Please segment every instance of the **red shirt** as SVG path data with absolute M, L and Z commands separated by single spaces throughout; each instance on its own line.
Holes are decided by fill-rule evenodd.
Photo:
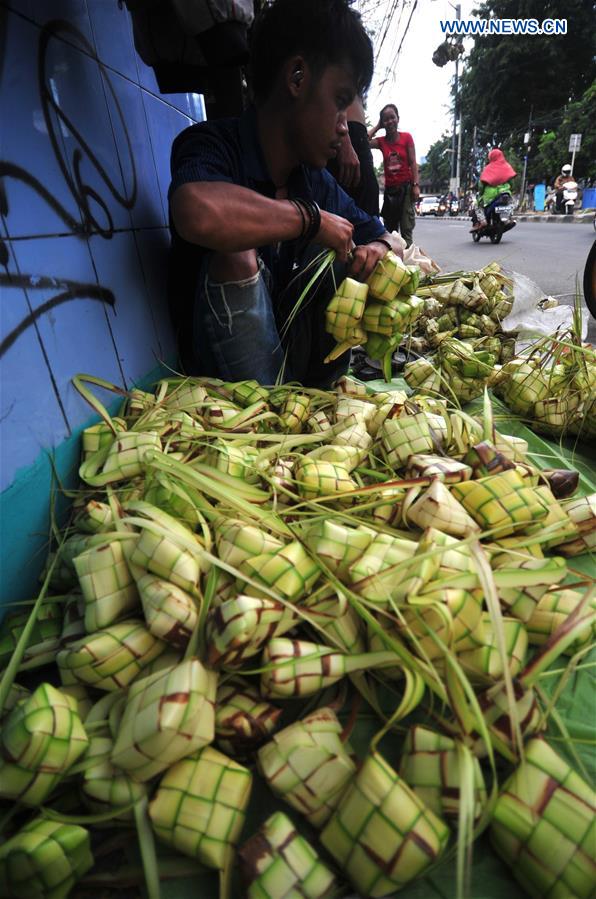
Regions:
M 385 182 L 385 187 L 395 187 L 411 181 L 411 173 L 408 155 L 408 148 L 414 144 L 411 134 L 399 131 L 395 142 L 389 143 L 385 137 L 378 137 L 377 140 L 383 155 Z

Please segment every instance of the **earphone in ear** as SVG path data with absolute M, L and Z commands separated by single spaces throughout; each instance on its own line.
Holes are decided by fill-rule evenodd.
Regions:
M 293 84 L 297 86 L 300 84 L 303 79 L 304 75 L 304 71 L 301 69 L 297 69 L 292 75 L 291 79 Z

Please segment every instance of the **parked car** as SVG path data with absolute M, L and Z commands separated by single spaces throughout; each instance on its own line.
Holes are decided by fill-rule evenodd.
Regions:
M 435 196 L 425 197 L 420 201 L 420 216 L 431 215 L 437 215 L 439 208 L 439 198 Z

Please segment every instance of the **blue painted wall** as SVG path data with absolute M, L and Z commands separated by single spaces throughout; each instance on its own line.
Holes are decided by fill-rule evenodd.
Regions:
M 202 99 L 198 94 L 160 95 L 153 72 L 135 53 L 129 13 L 115 0 L 0 0 L 0 529 L 3 595 L 29 594 L 47 530 L 48 450 L 56 450 L 62 472 L 70 471 L 76 458 L 73 437 L 89 419 L 90 410 L 69 382 L 76 372 L 88 372 L 127 388 L 175 357 L 165 298 L 169 153 L 173 137 L 189 124 L 204 117 Z

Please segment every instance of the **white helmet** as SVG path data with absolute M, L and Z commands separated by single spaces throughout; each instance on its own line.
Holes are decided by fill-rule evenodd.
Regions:
M 572 170 L 572 168 L 570 164 L 566 164 L 562 166 L 561 171 L 562 173 L 567 174 L 571 174 Z

